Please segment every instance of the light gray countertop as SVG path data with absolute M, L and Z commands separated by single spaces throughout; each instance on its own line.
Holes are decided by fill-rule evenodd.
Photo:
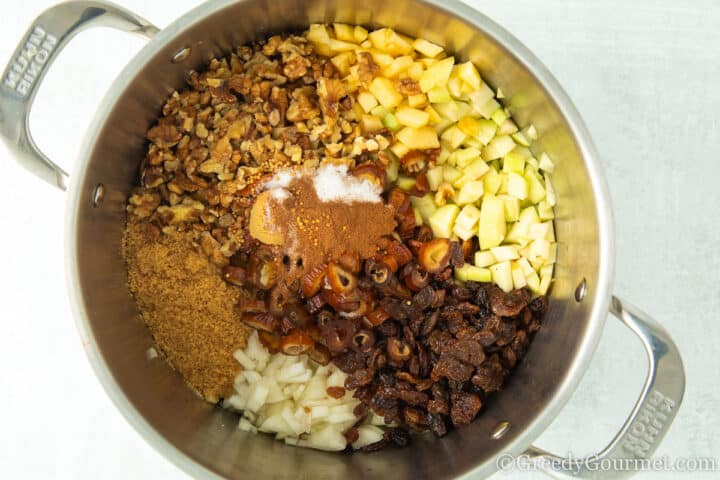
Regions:
M 468 2 L 509 29 L 549 67 L 570 95 L 588 124 L 604 163 L 614 206 L 617 240 L 616 293 L 654 316 L 671 332 L 683 355 L 688 380 L 684 404 L 656 456 L 720 458 L 720 449 L 713 442 L 720 430 L 720 371 L 715 353 L 720 342 L 720 226 L 720 34 L 720 3 L 713 0 L 685 2 L 659 0 L 571 2 L 556 0 L 473 1 Z M 5 256 L 0 281 L 4 294 L 0 309 L 4 327 L 0 342 L 0 476 L 7 478 L 188 478 L 147 446 L 114 409 L 91 374 L 74 329 L 65 292 L 63 266 L 63 195 L 36 181 L 14 164 L 3 148 L 4 180 L 0 189 L 0 249 Z M 611 439 L 630 411 L 644 380 L 646 361 L 636 338 L 616 321 L 609 319 L 590 369 L 570 402 L 536 444 L 559 454 L 582 455 L 598 451 Z M 61 164 L 70 167 L 84 129 L 108 85 L 143 42 L 115 32 L 95 31 L 82 34 L 61 56 L 40 93 L 32 122 L 39 144 Z M 0 60 L 5 61 L 33 17 L 51 4 L 50 0 L 17 1 L 0 19 Z M 140 0 L 121 0 L 123 4 L 162 27 L 200 1 L 149 2 Z M 712 478 L 712 473 L 690 474 L 687 478 Z M 497 478 L 522 476 L 515 472 L 499 474 Z

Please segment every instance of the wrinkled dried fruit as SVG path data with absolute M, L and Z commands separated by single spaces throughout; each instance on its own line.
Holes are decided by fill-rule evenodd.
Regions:
M 353 274 L 343 268 L 337 263 L 332 262 L 328 264 L 326 275 L 327 280 L 330 287 L 334 293 L 346 293 L 354 291 L 357 286 L 357 277 Z
M 307 299 L 317 294 L 322 286 L 325 279 L 326 269 L 326 265 L 320 265 L 314 267 L 302 277 L 301 282 L 302 293 Z
M 312 349 L 314 342 L 309 336 L 300 330 L 295 330 L 280 338 L 280 348 L 283 353 L 287 355 L 300 355 L 306 353 Z
M 420 264 L 427 272 L 435 274 L 440 272 L 447 268 L 450 263 L 451 247 L 451 242 L 447 239 L 441 238 L 437 238 L 423 244 L 420 248 L 419 255 L 419 260 Z
M 258 330 L 269 332 L 272 332 L 276 330 L 278 323 L 277 318 L 269 313 L 243 313 L 240 320 L 247 325 Z

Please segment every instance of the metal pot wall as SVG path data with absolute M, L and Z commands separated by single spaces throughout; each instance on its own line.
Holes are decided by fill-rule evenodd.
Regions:
M 68 285 L 77 323 L 94 370 L 118 409 L 153 446 L 188 472 L 199 477 L 254 478 L 360 478 L 372 475 L 388 478 L 445 477 L 493 473 L 499 454 L 528 452 L 532 459 L 550 469 L 552 455 L 530 445 L 557 415 L 578 384 L 591 359 L 609 311 L 638 335 L 649 358 L 649 374 L 638 401 L 619 433 L 597 457 L 571 466 L 581 476 L 621 476 L 622 472 L 597 471 L 598 463 L 608 458 L 648 458 L 654 452 L 678 410 L 684 391 L 684 371 L 677 348 L 660 325 L 611 294 L 614 260 L 612 215 L 604 176 L 588 132 L 570 100 L 546 68 L 510 34 L 478 12 L 454 0 L 209 0 L 161 31 L 143 19 L 113 4 L 94 1 L 66 2 L 50 9 L 36 19 L 5 70 L 0 88 L 0 132 L 21 163 L 41 179 L 68 191 L 66 228 Z M 512 113 L 520 125 L 534 124 L 540 134 L 537 144 L 556 161 L 555 185 L 560 201 L 555 211 L 559 252 L 549 312 L 528 353 L 502 392 L 494 396 L 476 422 L 441 439 L 419 438 L 409 448 L 348 456 L 296 448 L 236 429 L 236 416 L 199 400 L 163 362 L 148 360 L 145 353 L 152 343 L 129 292 L 121 249 L 127 195 L 136 181 L 136 171 L 145 149 L 144 133 L 156 117 L 169 92 L 183 86 L 187 71 L 244 43 L 273 33 L 306 27 L 309 23 L 335 21 L 393 28 L 443 45 L 463 60 L 472 60 L 490 85 L 502 86 Z M 151 40 L 125 68 L 98 108 L 68 186 L 68 175 L 37 149 L 28 131 L 28 110 L 47 67 L 74 33 L 91 26 L 110 26 L 143 35 Z

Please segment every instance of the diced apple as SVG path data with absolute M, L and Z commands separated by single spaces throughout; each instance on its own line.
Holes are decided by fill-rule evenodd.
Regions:
M 446 86 L 448 91 L 452 97 L 456 99 L 460 99 L 467 98 L 463 91 L 464 83 L 459 77 L 455 76 L 455 72 L 453 72 L 450 77 Z
M 492 113 L 490 118 L 498 125 L 500 126 L 508 119 L 508 115 L 506 111 L 502 108 L 498 108 Z
M 410 151 L 409 147 L 400 142 L 397 142 L 392 145 L 391 144 L 390 150 L 397 158 L 401 158 L 405 156 Z M 382 123 L 379 124 L 382 125 Z
M 433 43 L 423 39 L 417 38 L 413 43 L 413 48 L 418 52 L 426 57 L 433 58 L 440 54 L 443 50 L 443 48 Z
M 517 247 L 512 245 L 502 245 L 490 249 L 497 262 L 502 262 L 508 260 L 515 260 L 519 258 Z
M 545 172 L 544 176 L 546 191 L 546 199 L 548 203 L 551 207 L 555 206 L 557 202 L 557 197 L 556 192 L 550 178 L 550 174 Z
M 518 132 L 518 128 L 514 121 L 510 118 L 506 118 L 504 122 L 498 126 L 498 135 L 506 135 L 510 134 L 510 135 L 514 134 Z
M 448 183 L 452 184 L 456 181 L 463 176 L 463 172 L 456 168 L 452 166 L 448 165 L 443 165 L 443 180 Z
M 517 243 L 521 245 L 526 245 L 529 240 L 529 229 L 531 224 L 540 223 L 535 206 L 529 206 L 522 210 L 518 221 L 513 224 L 505 240 L 509 243 Z
M 406 127 L 397 133 L 397 139 L 412 149 L 416 149 L 420 150 L 436 148 L 440 146 L 436 132 L 432 127 L 427 126 L 418 128 Z
M 550 246 L 550 254 L 547 260 L 546 259 L 546 264 L 552 264 L 556 263 L 557 257 L 557 243 L 552 242 Z
M 502 179 L 498 172 L 495 168 L 489 167 L 489 169 L 486 173 L 482 178 L 483 182 L 484 191 L 486 194 L 495 195 L 498 191 L 502 183 Z
M 435 237 L 440 238 L 451 238 L 455 221 L 460 211 L 459 206 L 452 204 L 448 204 L 437 209 L 429 218 L 428 223 L 432 230 Z
M 506 155 L 503 159 L 503 171 L 508 173 L 513 172 L 518 174 L 523 175 L 525 167 L 525 157 L 521 153 L 514 149 Z
M 483 193 L 483 186 L 482 181 L 476 181 L 470 181 L 464 184 L 460 189 L 455 198 L 456 203 L 459 205 L 464 205 L 471 204 L 476 202 L 482 197 Z
M 424 70 L 424 65 L 420 62 L 416 62 L 408 68 L 407 73 L 408 77 L 417 82 L 419 82 L 422 77 Z
M 522 132 L 516 132 L 512 134 L 512 138 L 514 139 L 516 143 L 525 147 L 529 147 L 531 142 L 530 141 Z
M 550 243 L 545 238 L 533 240 L 530 244 L 529 255 L 529 259 L 531 262 L 536 261 L 544 263 L 544 261 L 548 259 L 550 254 Z
M 544 221 L 551 220 L 555 218 L 554 212 L 553 208 L 545 199 L 537 204 L 538 214 L 539 218 Z
M 500 195 L 497 197 L 502 199 L 504 206 L 505 216 L 506 222 L 514 222 L 519 219 L 520 209 L 520 202 L 518 198 L 508 195 Z
M 347 51 L 339 54 L 331 58 L 331 63 L 333 64 L 340 74 L 344 76 L 349 75 L 351 66 L 355 61 L 355 53 L 351 51 Z
M 492 281 L 493 277 L 491 270 L 470 264 L 466 264 L 461 267 L 455 268 L 454 273 L 455 279 L 462 282 L 472 281 L 475 282 L 482 282 L 486 283 Z
M 405 191 L 410 191 L 415 187 L 416 183 L 416 179 L 413 177 L 403 176 L 399 176 L 396 181 L 396 186 Z
M 367 38 L 368 36 L 368 32 L 364 27 L 360 26 L 355 26 L 353 31 L 354 37 L 354 39 L 356 43 L 360 43 L 364 42 Z
M 527 285 L 530 290 L 536 294 L 540 294 L 540 279 L 537 273 L 534 270 L 532 273 L 526 276 Z
M 553 267 L 552 265 L 546 265 L 541 268 L 540 273 L 540 284 L 538 290 L 538 294 L 543 295 L 547 294 L 552 281 Z
M 433 104 L 438 104 L 447 103 L 453 101 L 452 97 L 446 86 L 435 86 L 427 91 L 426 94 L 429 102 Z
M 489 266 L 492 273 L 492 281 L 505 292 L 509 292 L 513 290 L 513 279 L 510 261 L 505 261 Z
M 554 234 L 551 233 L 552 226 L 552 222 L 544 222 L 542 223 L 532 224 L 529 229 L 528 236 L 531 239 L 535 240 L 540 239 L 544 239 L 548 241 L 553 241 Z
M 415 128 L 423 127 L 429 123 L 430 116 L 427 112 L 413 108 L 401 106 L 396 110 L 395 115 L 400 124 Z
M 321 24 L 311 24 L 309 29 L 305 36 L 306 36 L 307 40 L 313 43 L 322 43 L 326 44 L 329 42 L 330 38 L 325 25 Z
M 527 283 L 526 277 L 521 267 L 514 261 L 511 265 L 511 270 L 513 281 L 513 288 L 518 289 L 525 287 Z
M 367 91 L 361 91 L 357 96 L 357 103 L 359 103 L 363 110 L 367 113 L 369 112 L 378 105 L 378 101 L 373 94 Z
M 504 238 L 506 231 L 506 227 L 503 201 L 494 196 L 490 195 L 485 195 L 482 202 L 478 233 L 480 248 L 484 250 L 500 245 Z
M 458 121 L 461 117 L 460 108 L 460 102 L 454 101 L 450 101 L 443 103 L 439 103 L 433 106 L 441 117 L 450 120 L 454 122 Z
M 451 150 L 455 150 L 462 144 L 466 137 L 466 135 L 456 126 L 452 126 L 444 131 L 441 136 L 444 145 Z
M 411 95 L 407 97 L 408 105 L 413 108 L 421 108 L 426 106 L 428 102 L 426 95 L 422 94 L 414 94 L 416 95 Z
M 508 135 L 494 137 L 490 142 L 489 142 L 483 151 L 483 158 L 487 161 L 501 158 L 505 156 L 514 149 L 516 145 L 512 138 Z
M 486 83 L 482 83 L 478 89 L 468 94 L 471 106 L 476 113 L 482 114 L 482 111 L 485 111 L 485 107 L 491 99 L 496 105 L 483 117 L 489 118 L 492 113 L 499 107 L 498 103 L 494 101 L 494 93 Z
M 333 24 L 335 35 L 338 40 L 357 43 L 354 33 L 354 26 L 338 23 Z
M 462 240 L 466 240 L 475 236 L 477 230 L 477 226 L 480 216 L 480 210 L 473 205 L 465 205 L 457 217 L 452 231 Z
M 424 71 L 419 83 L 422 91 L 427 92 L 434 87 L 438 86 L 442 87 L 446 86 L 454 65 L 454 57 L 449 57 L 433 64 Z
M 520 200 L 525 200 L 528 196 L 528 184 L 523 176 L 519 175 L 514 172 L 506 173 L 507 177 L 507 192 L 508 194 L 517 198 Z
M 426 175 L 428 182 L 429 187 L 431 191 L 436 191 L 443 180 L 443 166 L 436 166 L 427 170 Z
M 397 117 L 393 113 L 387 112 L 382 120 L 383 125 L 387 128 L 394 132 L 403 127 L 398 121 Z
M 383 70 L 383 74 L 388 77 L 394 78 L 405 72 L 413 65 L 414 61 L 412 57 L 406 55 L 395 58 L 389 66 Z
M 378 131 L 383 129 L 383 125 L 381 119 L 373 115 L 363 115 L 361 119 L 361 126 L 364 133 L 370 133 Z
M 481 115 L 486 119 L 490 119 L 494 112 L 498 110 L 501 106 L 494 98 L 490 98 L 485 104 L 479 106 L 473 103 L 473 111 Z
M 464 82 L 473 90 L 479 89 L 482 83 L 479 72 L 473 63 L 468 61 L 457 66 L 457 74 L 460 79 Z
M 381 105 L 387 108 L 397 107 L 403 101 L 403 96 L 399 93 L 390 79 L 380 77 L 376 77 L 371 83 L 368 90 L 374 95 Z
M 388 166 L 387 164 L 386 173 L 387 181 L 390 183 L 394 183 L 397 179 L 399 175 L 399 162 L 397 158 L 394 154 L 388 155 L 390 158 Z
M 407 55 L 411 53 L 413 49 L 413 45 L 390 28 L 381 28 L 370 33 L 368 37 L 372 43 L 374 48 L 395 56 L 400 55 Z
M 480 159 L 481 152 L 477 149 L 473 147 L 469 147 L 467 148 L 460 148 L 452 153 L 455 158 L 455 162 L 458 167 L 462 169 L 467 166 L 472 162 Z M 484 168 L 483 171 L 484 174 Z
M 354 51 L 357 47 L 357 45 L 353 43 L 343 41 L 331 38 L 328 42 L 328 46 L 331 51 L 335 54 L 345 52 L 350 52 Z
M 528 198 L 531 203 L 536 204 L 546 198 L 546 191 L 541 178 L 538 173 L 529 167 L 526 169 L 524 177 L 528 186 Z
M 435 108 L 432 107 L 434 106 L 428 105 L 424 110 L 429 116 L 429 122 L 432 124 L 436 124 L 441 123 L 442 119 Z
M 540 169 L 550 173 L 554 171 L 555 166 L 549 156 L 544 152 L 540 153 L 539 166 Z
M 437 210 L 437 206 L 435 205 L 434 198 L 432 194 L 428 193 L 422 197 L 411 197 L 411 202 L 413 206 L 420 214 L 424 222 L 428 223 L 431 216 Z
M 491 265 L 497 262 L 493 255 L 491 251 L 485 250 L 487 251 L 477 251 L 474 256 L 474 264 L 479 267 L 486 267 Z

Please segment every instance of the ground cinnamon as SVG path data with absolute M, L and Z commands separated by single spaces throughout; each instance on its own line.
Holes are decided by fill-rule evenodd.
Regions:
M 153 225 L 129 217 L 124 243 L 130 289 L 136 300 L 143 320 L 147 325 L 158 347 L 172 367 L 180 373 L 191 387 L 208 401 L 215 402 L 232 392 L 233 381 L 240 369 L 232 354 L 236 350 L 244 347 L 248 330 L 238 319 L 232 307 L 238 302 L 239 290 L 223 281 L 218 267 L 211 263 L 209 258 L 195 250 L 190 233 L 160 234 Z
M 383 202 L 352 202 L 334 201 L 324 202 L 319 199 L 311 177 L 303 176 L 294 180 L 287 188 L 289 195 L 285 198 L 274 199 L 270 202 L 271 216 L 283 231 L 283 248 L 295 262 L 301 262 L 305 270 L 338 258 L 345 253 L 356 254 L 363 259 L 373 257 L 381 238 L 392 233 L 396 226 L 392 209 Z

